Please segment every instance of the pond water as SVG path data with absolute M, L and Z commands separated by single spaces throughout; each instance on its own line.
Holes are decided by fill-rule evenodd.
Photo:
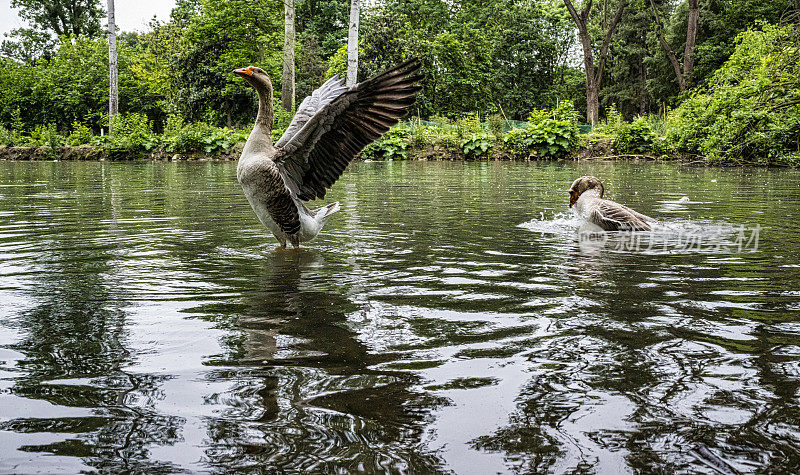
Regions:
M 0 472 L 287 470 L 291 471 L 534 472 L 704 472 L 792 471 L 800 465 L 800 172 L 788 170 L 694 168 L 652 163 L 524 163 L 401 162 L 353 164 L 330 194 L 343 208 L 302 252 L 275 251 L 276 240 L 259 224 L 235 180 L 235 163 L 1 163 L 0 171 Z M 658 233 L 588 235 L 567 209 L 569 184 L 584 173 L 603 178 L 608 196 L 662 221 Z

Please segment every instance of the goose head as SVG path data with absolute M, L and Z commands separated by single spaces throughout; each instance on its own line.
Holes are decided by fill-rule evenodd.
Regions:
M 254 143 L 262 144 L 259 146 L 254 145 L 259 151 L 265 147 L 268 149 L 272 147 L 271 132 L 274 111 L 272 103 L 273 99 L 273 89 L 271 81 L 266 72 L 259 67 L 249 66 L 245 68 L 235 69 L 233 73 L 245 79 L 256 91 L 258 95 L 258 111 L 253 131 L 248 141 L 249 145 L 254 138 Z M 254 150 L 246 145 L 245 150 Z
M 272 84 L 270 79 L 266 72 L 260 68 L 252 66 L 249 66 L 245 68 L 235 69 L 233 73 L 243 78 L 252 86 L 257 90 L 260 91 L 267 89 L 272 90 Z
M 593 176 L 582 176 L 574 181 L 572 185 L 568 191 L 570 195 L 570 200 L 569 207 L 571 208 L 577 201 L 581 194 L 589 190 L 595 190 L 601 199 L 604 193 L 604 189 L 602 184 L 599 179 Z

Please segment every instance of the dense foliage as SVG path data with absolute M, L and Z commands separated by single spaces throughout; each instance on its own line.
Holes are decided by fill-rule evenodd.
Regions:
M 735 51 L 730 58 L 715 74 L 708 87 L 695 93 L 670 115 L 668 138 L 677 152 L 704 155 L 713 160 L 794 163 L 800 162 L 800 45 L 797 28 L 793 27 L 779 27 L 764 25 L 761 29 L 747 31 L 738 37 Z
M 168 22 L 152 22 L 146 33 L 123 32 L 118 36 L 121 119 L 121 137 L 98 138 L 108 126 L 107 44 L 101 27 L 103 1 L 87 0 L 72 3 L 84 6 L 61 18 L 53 0 L 13 0 L 29 27 L 13 31 L 0 48 L 0 141 L 7 144 L 96 144 L 145 152 L 152 149 L 224 151 L 255 118 L 255 93 L 230 71 L 250 63 L 265 69 L 273 79 L 278 104 L 280 100 L 283 34 L 283 3 L 275 0 L 178 0 Z M 431 122 L 394 131 L 366 152 L 364 156 L 404 158 L 420 144 L 434 145 L 469 158 L 489 158 L 501 152 L 517 157 L 563 157 L 579 145 L 577 116 L 559 117 L 559 105 L 586 109 L 584 74 L 575 35 L 575 25 L 561 0 L 378 0 L 362 6 L 359 80 L 411 57 L 421 58 L 425 79 L 413 115 Z M 687 0 L 628 0 L 621 20 L 613 35 L 599 99 L 604 120 L 591 140 L 610 140 L 619 153 L 652 154 L 697 154 L 717 160 L 796 161 L 797 144 L 797 65 L 796 0 L 701 0 L 692 88 L 682 94 L 664 50 L 664 42 L 681 57 L 687 29 Z M 349 0 L 297 0 L 297 102 L 328 77 L 344 71 Z M 588 26 L 593 48 L 598 51 L 614 2 L 593 2 Z M 282 130 L 292 113 L 276 108 L 276 130 Z M 509 132 L 506 120 L 528 120 L 527 125 Z M 573 0 L 577 8 L 589 4 Z
M 100 21 L 105 15 L 99 0 L 73 0 L 69 1 L 37 0 L 11 0 L 11 6 L 18 9 L 19 16 L 30 23 L 29 27 L 16 28 L 6 35 L 9 39 L 0 43 L 0 54 L 32 65 L 40 58 L 49 59 L 52 55 L 56 37 L 100 36 L 101 32 Z
M 654 3 L 662 21 L 666 41 L 681 61 L 686 40 L 688 8 L 686 0 L 630 0 L 617 32 L 613 38 L 607 71 L 600 97 L 602 108 L 616 107 L 628 121 L 639 115 L 663 112 L 664 108 L 677 106 L 684 97 L 680 92 L 675 75 L 664 50 L 657 39 L 653 7 Z M 778 24 L 797 23 L 797 9 L 800 4 L 794 0 L 700 0 L 700 20 L 694 52 L 695 66 L 691 79 L 693 84 L 703 88 L 713 79 L 714 73 L 733 54 L 736 36 L 759 22 Z M 598 10 L 605 2 L 596 2 Z
M 561 2 L 494 0 L 447 2 L 439 0 L 386 0 L 369 9 L 363 22 L 362 57 L 362 76 L 368 76 L 411 56 L 422 59 L 427 77 L 418 104 L 420 114 L 424 116 L 439 115 L 458 117 L 468 112 L 492 113 L 499 112 L 512 119 L 524 119 L 534 107 L 554 106 L 560 95 L 575 93 L 572 78 L 567 72 L 567 55 L 574 42 L 570 20 Z

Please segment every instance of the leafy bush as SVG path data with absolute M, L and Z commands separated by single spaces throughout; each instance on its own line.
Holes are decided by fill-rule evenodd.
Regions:
M 274 142 L 285 132 L 292 120 L 296 111 L 288 111 L 284 110 L 280 102 L 276 100 L 273 103 L 273 112 L 272 136 Z
M 579 145 L 578 114 L 571 102 L 565 101 L 552 111 L 542 110 L 534 110 L 529 117 L 529 127 L 525 129 L 513 129 L 503 136 L 503 142 L 506 148 L 514 155 L 518 157 L 526 157 L 533 155 L 543 158 L 560 158 L 566 156 Z
M 176 136 L 185 125 L 183 120 L 179 115 L 171 114 L 167 116 L 164 126 L 163 137 L 168 140 Z
M 544 121 L 552 118 L 552 114 L 549 110 L 545 109 L 535 109 L 530 112 L 529 116 L 527 121 L 529 125 L 536 125 L 541 123 Z
M 148 152 L 156 148 L 160 142 L 159 137 L 153 133 L 151 123 L 145 115 L 137 113 L 131 113 L 129 114 L 116 114 L 111 121 L 111 127 L 112 131 L 107 138 L 102 141 L 112 151 L 137 153 Z
M 407 158 L 407 152 L 409 131 L 404 127 L 400 126 L 396 126 L 391 129 L 380 139 L 367 146 L 362 152 L 362 158 L 367 159 L 403 160 Z
M 338 74 L 343 78 L 346 74 L 347 66 L 348 48 L 348 44 L 342 44 L 332 56 L 328 60 L 328 68 L 325 74 L 326 79 Z
M 779 27 L 763 24 L 760 30 L 750 30 L 738 36 L 736 49 L 727 62 L 716 72 L 706 91 L 697 93 L 690 97 L 668 116 L 668 143 L 674 153 L 703 155 L 710 161 L 758 161 L 764 163 L 798 164 L 797 157 L 800 150 L 800 53 L 798 46 L 798 29 L 794 26 Z
M 481 158 L 487 155 L 494 143 L 494 137 L 487 134 L 471 134 L 470 136 L 462 140 L 460 144 L 462 151 L 467 158 Z
M 645 118 L 639 117 L 631 123 L 623 123 L 618 127 L 614 138 L 613 145 L 616 150 L 626 153 L 635 153 L 642 154 L 655 152 L 657 147 L 658 141 L 656 134 L 653 132 Z
M 450 122 L 447 118 L 439 116 L 432 116 L 426 125 L 419 121 L 412 121 L 409 126 L 409 145 L 413 148 L 422 148 L 429 145 L 437 146 L 441 146 L 456 153 L 461 150 L 460 143 L 461 141 L 457 134 L 457 127 Z M 474 128 L 474 125 L 469 126 Z
M 39 125 L 30 132 L 30 136 L 27 144 L 28 146 L 39 147 L 46 146 L 53 149 L 62 145 L 65 140 L 58 132 L 55 124 L 49 124 L 47 125 Z
M 492 114 L 487 119 L 487 124 L 489 132 L 496 137 L 502 136 L 505 129 L 506 120 L 502 115 L 498 114 Z
M 467 115 L 457 120 L 455 124 L 455 131 L 457 138 L 463 141 L 474 134 L 478 134 L 482 133 L 482 126 L 479 118 L 475 113 L 470 115 Z
M 93 140 L 93 135 L 91 130 L 89 127 L 78 121 L 73 121 L 73 129 L 71 133 L 67 138 L 67 143 L 74 146 L 79 145 L 90 144 Z
M 593 132 L 601 133 L 602 134 L 615 135 L 619 129 L 626 125 L 621 113 L 617 110 L 615 105 L 610 106 L 612 107 L 606 109 L 606 117 L 593 128 Z
M 666 137 L 668 130 L 668 126 L 666 112 L 662 113 L 650 114 L 644 117 L 650 128 L 656 135 L 658 137 Z
M 209 154 L 214 153 L 228 152 L 232 146 L 239 142 L 246 140 L 246 136 L 242 132 L 238 132 L 225 128 L 219 128 L 203 123 L 195 123 L 182 126 L 169 140 L 167 148 L 170 152 L 175 152 L 186 153 L 196 151 L 202 151 Z
M 421 148 L 432 142 L 435 127 L 429 127 L 422 124 L 420 120 L 410 122 L 409 128 L 409 145 L 413 148 Z
M 552 111 L 553 119 L 557 120 L 568 121 L 576 126 L 579 124 L 580 116 L 572 101 L 563 100 L 559 102 L 556 108 Z
M 18 130 L 10 129 L 0 126 L 0 145 L 13 146 L 19 145 L 22 141 L 21 135 Z

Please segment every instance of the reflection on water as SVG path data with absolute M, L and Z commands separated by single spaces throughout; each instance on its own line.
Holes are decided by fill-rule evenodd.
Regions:
M 257 222 L 235 182 L 235 163 L 3 163 L 0 170 L 0 472 L 142 471 L 153 472 L 252 470 L 521 472 L 790 471 L 800 466 L 800 245 L 800 175 L 796 171 L 695 169 L 653 164 L 374 163 L 354 165 L 330 194 L 343 205 L 319 238 L 299 253 L 275 250 L 275 241 Z M 576 176 L 601 176 L 613 198 L 662 221 L 656 234 L 605 233 L 602 245 L 581 235 L 581 224 L 566 208 L 565 188 Z M 759 248 L 740 252 L 720 245 L 735 242 L 739 229 L 760 226 Z M 697 236 L 719 247 L 684 248 L 686 235 Z M 658 246 L 635 250 L 649 239 L 661 239 Z

